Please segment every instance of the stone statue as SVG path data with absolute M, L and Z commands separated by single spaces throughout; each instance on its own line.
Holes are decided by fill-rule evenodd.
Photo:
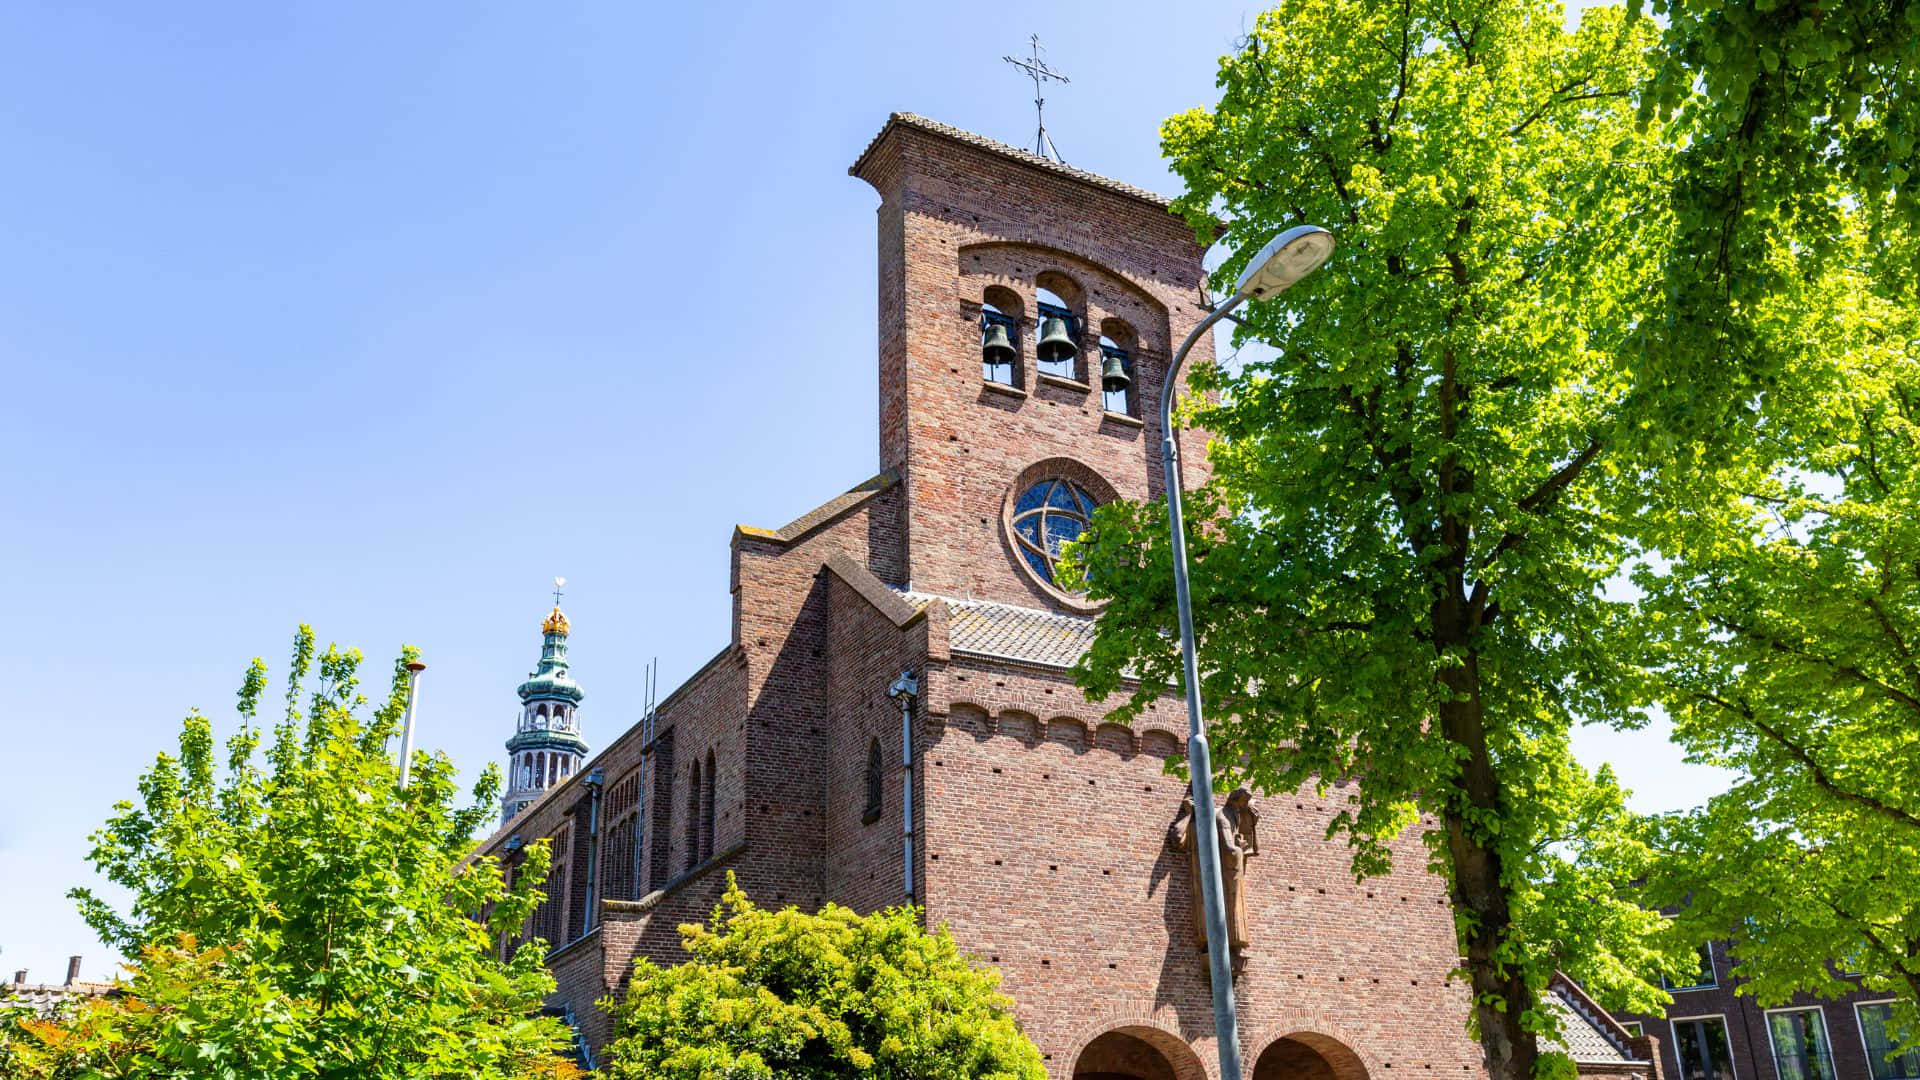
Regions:
M 1229 946 L 1236 970 L 1243 964 L 1243 951 L 1249 943 L 1246 907 L 1246 859 L 1258 854 L 1255 811 L 1250 790 L 1243 787 L 1235 789 L 1215 810 L 1215 829 L 1221 861 L 1223 892 Z M 1204 955 L 1207 946 L 1194 807 L 1191 793 L 1187 795 L 1168 830 L 1167 843 L 1174 851 L 1187 851 L 1191 884 L 1194 940 Z

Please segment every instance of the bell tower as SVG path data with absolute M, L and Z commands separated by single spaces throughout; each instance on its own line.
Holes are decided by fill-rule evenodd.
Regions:
M 1156 431 L 1159 394 L 1173 348 L 1204 315 L 1202 243 L 1164 197 L 922 117 L 898 112 L 849 170 L 878 191 L 880 464 L 904 481 L 905 586 L 915 592 L 1085 614 L 1092 607 L 1053 581 L 1059 545 L 1080 534 L 1092 509 L 1111 499 L 1152 500 L 1162 487 Z M 1188 487 L 1207 473 L 1203 433 L 1188 433 L 1183 461 Z M 1212 361 L 1211 339 L 1196 343 L 1192 364 Z
M 539 665 L 518 688 L 521 705 L 514 735 L 504 744 L 509 754 L 507 790 L 502 800 L 502 822 L 503 826 L 550 789 L 560 784 L 578 770 L 589 750 L 578 729 L 577 708 L 584 695 L 579 685 L 570 678 L 566 653 L 570 624 L 559 606 L 557 593 L 555 606 L 542 624 L 543 644 Z

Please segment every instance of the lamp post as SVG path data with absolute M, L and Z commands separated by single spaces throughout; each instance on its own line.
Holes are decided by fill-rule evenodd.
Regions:
M 420 672 L 424 670 L 426 665 L 417 660 L 406 663 L 407 679 L 407 696 L 400 753 L 399 788 L 404 791 L 408 787 L 410 779 L 410 760 L 413 740 L 418 678 Z
M 1332 252 L 1333 234 L 1318 226 L 1302 225 L 1286 230 L 1263 248 L 1242 273 L 1233 296 L 1218 304 L 1188 335 L 1173 357 L 1162 386 L 1160 417 L 1163 462 L 1182 649 L 1185 697 L 1190 727 L 1188 750 L 1197 850 L 1221 1080 L 1241 1080 L 1242 1070 L 1215 811 L 1211 758 L 1202 711 L 1185 542 L 1179 452 L 1172 421 L 1172 408 L 1177 374 L 1194 343 L 1242 302 L 1278 294 L 1321 265 Z

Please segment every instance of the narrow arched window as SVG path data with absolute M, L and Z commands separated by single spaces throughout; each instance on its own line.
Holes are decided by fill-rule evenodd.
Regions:
M 866 773 L 866 803 L 863 813 L 863 823 L 871 823 L 879 819 L 883 811 L 884 765 L 881 744 L 876 736 L 870 742 Z
M 696 758 L 690 768 L 690 781 L 688 793 L 688 811 L 684 836 L 687 853 L 687 869 L 691 870 L 700 864 L 701 805 L 705 787 L 703 781 L 700 761 Z
M 714 753 L 710 748 L 706 756 L 705 778 L 706 786 L 702 801 L 701 844 L 701 853 L 703 861 L 712 857 L 714 853 L 717 792 L 717 770 L 715 766 Z

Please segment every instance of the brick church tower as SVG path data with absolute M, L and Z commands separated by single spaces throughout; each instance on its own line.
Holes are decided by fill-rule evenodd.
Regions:
M 553 839 L 552 894 L 529 928 L 550 941 L 560 1007 L 595 1048 L 612 1033 L 591 1002 L 624 987 L 634 956 L 681 959 L 677 925 L 707 916 L 730 870 L 762 905 L 814 908 L 830 899 L 863 911 L 912 901 L 981 960 L 997 966 L 1053 1076 L 1199 1080 L 1217 1068 L 1208 987 L 1193 935 L 1187 859 L 1167 845 L 1184 786 L 1163 768 L 1185 743 L 1184 709 L 1171 697 L 1124 726 L 1075 688 L 1067 670 L 1091 640 L 1094 609 L 1053 582 L 1054 546 L 1078 533 L 1091 505 L 1160 496 L 1154 413 L 1170 350 L 1202 316 L 1202 247 L 1155 195 L 916 116 L 895 114 L 850 170 L 878 191 L 880 473 L 780 529 L 738 527 L 731 541 L 732 640 L 654 710 L 486 842 L 509 865 L 527 842 Z M 1404 837 L 1395 874 L 1356 885 L 1344 845 L 1323 839 L 1345 790 L 1257 798 L 1259 850 L 1248 871 L 1249 944 L 1239 982 L 1244 1057 L 1256 1079 L 1347 1080 L 1483 1076 L 1463 989 L 1445 980 L 1457 957 L 1451 910 L 1416 835 Z M 1203 479 L 1204 455 L 1188 454 L 1188 484 Z

